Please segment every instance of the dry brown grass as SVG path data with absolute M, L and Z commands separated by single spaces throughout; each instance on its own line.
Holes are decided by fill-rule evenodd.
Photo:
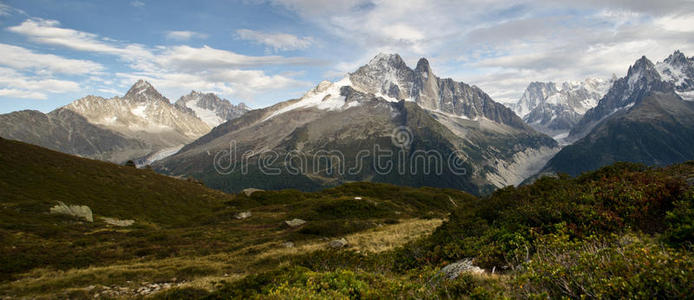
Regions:
M 23 275 L 21 279 L 1 285 L 0 290 L 6 290 L 10 294 L 34 297 L 49 297 L 57 291 L 67 291 L 86 288 L 91 285 L 125 287 L 137 288 L 144 282 L 172 282 L 176 277 L 179 286 L 212 289 L 217 282 L 224 281 L 230 282 L 249 274 L 248 270 L 250 266 L 259 261 L 270 258 L 286 258 L 328 248 L 329 241 L 318 239 L 301 242 L 292 248 L 284 247 L 280 241 L 254 245 L 232 252 L 204 256 L 182 257 L 148 260 L 138 260 L 111 265 L 59 271 L 48 269 L 35 269 Z M 407 219 L 398 224 L 380 226 L 366 231 L 344 236 L 349 243 L 349 249 L 364 252 L 380 252 L 392 249 L 414 239 L 430 233 L 444 221 L 439 219 L 426 220 L 414 219 Z M 181 276 L 186 270 L 192 270 L 199 273 L 188 278 L 181 284 Z
M 422 236 L 431 233 L 434 229 L 442 224 L 443 220 L 439 219 L 424 220 L 418 219 L 403 220 L 398 224 L 380 226 L 366 231 L 347 235 L 344 238 L 349 242 L 349 249 L 355 250 L 361 252 L 370 252 L 375 253 L 390 250 Z M 255 258 L 262 259 L 272 257 L 278 257 L 296 255 L 309 253 L 314 251 L 328 248 L 329 241 L 319 241 L 313 240 L 290 248 L 284 247 L 279 243 L 269 243 L 263 246 L 271 249 L 260 254 Z

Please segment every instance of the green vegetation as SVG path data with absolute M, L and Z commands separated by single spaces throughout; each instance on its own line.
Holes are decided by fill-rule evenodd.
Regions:
M 230 195 L 211 190 L 194 181 L 171 178 L 145 170 L 77 158 L 25 144 L 0 139 L 0 297 L 91 298 L 95 296 L 121 298 L 151 297 L 160 299 L 297 298 L 305 299 L 390 298 L 687 298 L 694 294 L 694 188 L 694 162 L 662 168 L 648 168 L 639 164 L 620 163 L 576 177 L 542 178 L 527 186 L 503 188 L 481 199 L 453 189 L 399 187 L 386 184 L 352 183 L 309 194 L 294 190 L 268 191 Z M 470 257 L 485 273 L 464 273 L 452 280 L 440 273 L 442 267 Z M 48 213 L 60 200 L 68 205 L 88 205 L 94 214 L 94 223 L 78 217 Z M 120 227 L 105 222 L 104 217 L 135 221 L 132 226 Z M 350 245 L 337 250 L 328 246 L 330 240 L 344 237 Z M 308 223 L 292 229 L 283 222 L 297 217 Z M 250 218 L 237 219 L 237 212 L 252 211 Z

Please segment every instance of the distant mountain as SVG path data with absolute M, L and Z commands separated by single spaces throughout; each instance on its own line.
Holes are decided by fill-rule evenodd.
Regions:
M 96 96 L 87 96 L 46 114 L 38 112 L 18 112 L 0 115 L 0 136 L 43 146 L 66 153 L 121 163 L 127 160 L 136 160 L 139 165 L 145 165 L 174 153 L 187 144 L 210 131 L 211 126 L 199 118 L 194 110 L 181 105 L 174 105 L 148 82 L 139 79 L 124 96 L 107 99 Z M 246 112 L 245 106 L 230 107 L 236 111 L 225 110 L 225 102 L 220 100 L 217 105 L 219 113 L 228 118 Z M 211 108 L 215 103 L 204 100 L 194 102 Z M 210 98 L 219 99 L 212 94 L 204 94 L 202 98 Z
M 681 51 L 677 50 L 663 61 L 656 64 L 656 69 L 664 80 L 672 83 L 675 87 L 677 94 L 685 100 L 694 101 L 694 57 L 687 58 Z
M 154 164 L 157 170 L 171 174 L 197 177 L 209 186 L 228 191 L 238 191 L 246 187 L 275 189 L 292 188 L 311 190 L 351 181 L 372 181 L 417 186 L 453 187 L 480 194 L 502 186 L 516 184 L 539 169 L 558 149 L 555 141 L 529 127 L 509 109 L 494 101 L 479 88 L 449 79 L 440 79 L 433 74 L 426 59 L 421 59 L 414 70 L 409 68 L 398 54 L 379 54 L 366 65 L 337 82 L 323 81 L 299 99 L 289 100 L 264 109 L 255 110 L 221 125 L 172 156 Z M 452 171 L 446 167 L 439 175 L 424 173 L 422 161 L 412 160 L 426 151 L 437 152 L 442 159 L 454 158 L 463 172 Z M 390 162 L 392 168 L 402 167 L 407 170 L 392 169 L 386 173 L 374 164 L 375 148 L 392 154 L 403 153 L 403 163 Z M 296 162 L 306 167 L 275 175 L 262 167 L 284 170 Z M 316 157 L 326 151 L 344 158 L 330 163 L 323 157 Z M 340 162 L 347 166 L 362 166 L 352 172 L 339 172 Z M 263 154 L 277 155 L 279 159 L 259 162 Z M 230 152 L 239 154 L 221 161 L 217 160 Z M 232 169 L 233 163 L 240 164 L 243 159 L 246 167 Z M 290 153 L 295 159 L 290 162 L 284 160 Z M 420 172 L 409 172 L 418 165 Z M 363 156 L 365 150 L 371 156 Z
M 212 93 L 203 93 L 195 91 L 191 91 L 191 93 L 180 98 L 175 103 L 176 106 L 190 109 L 194 114 L 212 128 L 217 126 L 222 123 L 239 117 L 250 110 L 243 102 L 236 105 L 231 104 L 228 100 L 220 98 L 216 95 Z
M 665 165 L 694 159 L 694 102 L 683 100 L 671 77 L 662 77 L 654 64 L 643 56 L 631 66 L 626 76 L 615 81 L 607 94 L 601 99 L 596 107 L 588 111 L 571 132 L 569 138 L 573 138 L 576 142 L 564 148 L 547 163 L 542 172 L 564 172 L 574 175 L 619 161 L 641 162 L 650 165 Z
M 69 110 L 61 109 L 46 114 L 36 111 L 26 110 L 0 115 L 0 136 L 9 139 L 17 140 L 41 146 L 54 150 L 107 161 L 122 162 L 135 157 L 141 157 L 152 151 L 151 147 L 146 143 L 136 139 L 130 138 L 116 132 L 92 124 L 79 114 Z
M 551 136 L 558 140 L 565 138 L 574 125 L 578 122 L 586 111 L 596 106 L 599 99 L 604 95 L 611 84 L 611 81 L 594 78 L 588 78 L 580 82 L 563 82 L 560 89 L 554 82 L 531 82 L 517 103 L 508 106 L 526 122 L 535 129 Z

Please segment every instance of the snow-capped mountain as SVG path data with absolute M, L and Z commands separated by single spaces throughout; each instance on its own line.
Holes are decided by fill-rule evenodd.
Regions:
M 161 158 L 162 153 L 169 153 L 175 149 L 179 149 L 184 145 L 209 132 L 211 127 L 200 119 L 191 111 L 172 104 L 167 98 L 163 96 L 148 82 L 139 79 L 123 97 L 115 97 L 110 99 L 94 96 L 88 96 L 77 100 L 61 108 L 75 112 L 87 119 L 87 121 L 100 127 L 117 132 L 124 136 L 137 139 L 150 146 L 150 154 L 144 157 L 140 164 L 149 164 L 156 158 Z
M 666 65 L 657 67 L 644 56 L 638 60 L 630 67 L 626 76 L 615 81 L 606 95 L 599 101 L 598 105 L 588 111 L 571 132 L 570 139 L 574 139 L 574 143 L 564 148 L 552 158 L 544 168 L 544 172 L 561 172 L 575 175 L 620 161 L 627 161 L 643 163 L 649 165 L 667 165 L 694 159 L 694 101 L 684 101 L 680 94 L 687 86 L 687 82 L 678 74 L 687 74 L 683 71 L 679 73 L 673 71 L 673 67 L 684 67 L 681 53 L 677 52 L 664 61 Z
M 124 97 L 115 97 L 110 99 L 94 96 L 88 96 L 77 100 L 62 108 L 71 110 L 83 116 L 91 123 L 128 135 L 144 134 L 148 135 L 176 135 L 176 139 L 168 139 L 161 141 L 165 145 L 179 144 L 184 141 L 196 138 L 208 132 L 211 128 L 193 114 L 172 104 L 146 81 L 140 80 L 131 87 Z M 153 140 L 160 138 L 152 136 Z
M 154 164 L 156 170 L 174 175 L 195 176 L 210 186 L 232 192 L 250 186 L 273 189 L 293 187 L 308 190 L 318 189 L 348 181 L 371 181 L 420 186 L 454 187 L 479 194 L 488 192 L 496 188 L 519 183 L 526 177 L 536 172 L 559 148 L 555 141 L 529 127 L 508 108 L 494 101 L 479 88 L 449 79 L 441 79 L 434 75 L 426 59 L 420 59 L 415 69 L 409 68 L 398 54 L 379 54 L 367 64 L 336 82 L 323 81 L 300 98 L 279 103 L 269 107 L 251 111 L 238 118 L 217 126 L 210 133 L 187 145 L 177 153 Z M 458 156 L 466 170 L 465 174 L 455 174 L 444 168 L 440 175 L 434 176 L 422 172 L 380 171 L 372 164 L 375 148 L 394 153 L 405 150 L 407 156 L 435 151 L 445 158 Z M 292 153 L 308 167 L 278 176 L 269 175 L 255 163 L 267 151 L 281 155 Z M 327 151 L 342 156 L 345 167 L 367 162 L 364 166 L 349 174 L 324 169 L 310 169 L 323 162 L 314 155 Z M 239 168 L 227 170 L 219 168 L 230 164 L 215 164 L 221 153 L 230 153 L 230 140 L 239 153 L 250 153 L 243 170 Z M 263 168 L 270 167 L 285 170 L 287 162 L 282 157 L 274 162 L 263 161 Z M 393 132 L 403 130 L 405 145 L 393 143 Z M 397 167 L 412 168 L 408 161 L 403 161 Z M 372 157 L 363 157 L 363 150 L 372 153 Z
M 482 118 L 510 126 L 520 128 L 527 127 L 524 123 L 502 104 L 496 102 L 478 87 L 455 81 L 449 78 L 442 79 L 434 75 L 427 60 L 423 58 L 419 60 L 415 69 L 410 69 L 398 54 L 386 54 L 380 53 L 367 64 L 340 80 L 335 82 L 323 81 L 307 93 L 297 102 L 274 112 L 272 116 L 297 108 L 315 107 L 320 109 L 333 110 L 346 109 L 360 104 L 345 102 L 342 88 L 349 87 L 356 91 L 371 94 L 391 102 L 405 101 L 414 102 L 424 109 L 461 118 L 474 120 Z
M 588 78 L 583 81 L 562 83 L 560 88 L 553 82 L 534 82 L 530 83 L 517 103 L 509 105 L 525 122 L 535 129 L 559 140 L 567 136 L 572 127 L 579 121 L 586 111 L 596 106 L 598 101 L 606 92 L 612 81 L 595 78 Z
M 605 96 L 599 101 L 598 105 L 588 111 L 571 131 L 567 139 L 569 141 L 575 141 L 587 135 L 593 127 L 604 119 L 621 110 L 625 110 L 631 108 L 637 101 L 641 99 L 648 93 L 652 91 L 668 91 L 673 89 L 673 84 L 662 79 L 654 64 L 644 56 L 631 65 L 626 76 L 615 81 Z
M 243 102 L 236 105 L 231 104 L 229 100 L 223 99 L 212 93 L 204 93 L 192 90 L 190 94 L 180 97 L 175 103 L 175 105 L 181 107 L 189 109 L 199 118 L 205 122 L 209 126 L 213 128 L 226 121 L 234 119 L 246 113 L 249 109 Z
M 681 51 L 677 50 L 663 61 L 656 64 L 656 68 L 663 80 L 671 82 L 675 86 L 677 94 L 685 100 L 690 101 L 694 101 L 694 57 L 687 58 Z
M 87 157 L 121 163 L 127 160 L 135 160 L 137 164 L 144 165 L 173 154 L 189 143 L 210 131 L 212 127 L 198 117 L 193 109 L 173 104 L 146 81 L 138 80 L 124 96 L 108 99 L 96 96 L 86 96 L 47 114 L 39 112 L 17 112 L 0 116 L 0 124 L 6 130 L 0 130 L 1 136 L 44 146 L 56 150 Z M 231 106 L 209 94 L 200 94 L 200 100 L 193 102 L 207 108 L 216 106 L 220 115 L 230 119 L 234 114 L 245 113 L 245 106 Z M 199 96 L 193 92 L 192 97 Z

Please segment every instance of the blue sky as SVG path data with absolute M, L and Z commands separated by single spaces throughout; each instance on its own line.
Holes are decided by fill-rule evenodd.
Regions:
M 645 54 L 654 61 L 661 60 L 676 49 L 694 56 L 694 3 L 690 1 L 612 1 L 606 4 L 599 1 L 468 1 L 431 0 L 423 1 L 358 0 L 328 1 L 309 0 L 183 1 L 128 0 L 118 1 L 36 0 L 0 1 L 0 113 L 24 109 L 36 109 L 46 112 L 89 94 L 110 97 L 124 94 L 137 79 L 146 79 L 172 101 L 192 90 L 215 92 L 235 103 L 243 102 L 257 108 L 300 96 L 323 79 L 336 80 L 364 64 L 379 52 L 397 52 L 412 66 L 421 56 L 429 59 L 436 74 L 480 86 L 496 100 L 506 102 L 516 100 L 530 81 L 550 81 L 581 80 L 589 76 L 608 78 L 614 73 L 621 77 L 633 61 Z

